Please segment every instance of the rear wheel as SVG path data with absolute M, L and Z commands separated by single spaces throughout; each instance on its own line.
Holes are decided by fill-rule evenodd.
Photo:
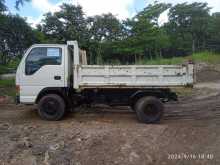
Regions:
M 163 113 L 164 107 L 162 102 L 158 99 L 154 97 L 143 97 L 138 100 L 135 105 L 135 110 L 138 118 L 141 122 L 149 124 L 150 123 L 155 123 L 159 122 L 163 115 Z
M 63 98 L 58 95 L 54 94 L 49 94 L 41 98 L 38 104 L 38 112 L 42 119 L 53 121 L 55 121 L 59 120 L 64 116 L 65 112 L 65 103 L 63 99 Z

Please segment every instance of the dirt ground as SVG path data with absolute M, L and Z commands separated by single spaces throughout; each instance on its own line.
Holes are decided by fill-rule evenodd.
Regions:
M 126 107 L 116 107 L 118 108 L 105 107 L 81 108 L 80 112 L 68 114 L 63 121 L 51 122 L 41 120 L 38 116 L 34 106 L 17 106 L 13 104 L 0 104 L 0 164 L 27 165 L 39 165 L 43 164 L 48 165 L 109 165 L 113 164 L 118 165 L 147 165 L 154 164 L 163 165 L 182 164 L 193 165 L 200 164 L 205 165 L 210 164 L 216 165 L 220 164 L 220 90 L 218 80 L 213 81 L 209 81 L 209 75 L 214 71 L 211 71 L 200 82 L 193 90 L 178 91 L 181 95 L 179 101 L 166 104 L 165 115 L 160 124 L 148 125 L 138 122 L 135 113 Z

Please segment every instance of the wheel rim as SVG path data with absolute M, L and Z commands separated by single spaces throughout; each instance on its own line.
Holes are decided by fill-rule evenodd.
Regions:
M 151 118 L 156 118 L 160 115 L 159 111 L 160 112 L 156 105 L 152 104 L 147 104 L 144 108 L 143 112 L 144 112 L 145 115 L 150 117 Z
M 43 105 L 43 109 L 44 113 L 46 113 L 48 115 L 52 116 L 56 115 L 57 111 L 58 107 L 59 109 L 59 105 L 58 101 L 57 101 L 54 99 L 50 99 L 46 100 L 46 101 Z

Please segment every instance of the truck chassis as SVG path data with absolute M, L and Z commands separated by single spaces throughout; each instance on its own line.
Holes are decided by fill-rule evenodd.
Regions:
M 17 102 L 24 104 L 38 104 L 38 112 L 41 117 L 46 120 L 60 120 L 68 110 L 74 111 L 75 108 L 84 104 L 88 105 L 95 104 L 104 104 L 112 106 L 130 106 L 132 110 L 136 113 L 139 120 L 145 123 L 154 123 L 159 122 L 163 115 L 164 106 L 162 104 L 172 100 L 177 102 L 177 94 L 171 91 L 172 88 L 192 87 L 194 80 L 194 67 L 192 63 L 181 65 L 122 65 L 116 66 L 104 65 L 88 65 L 79 62 L 84 60 L 80 59 L 80 52 L 77 41 L 68 41 L 66 45 L 54 44 L 42 44 L 34 45 L 27 50 L 21 61 L 17 70 L 16 77 Z

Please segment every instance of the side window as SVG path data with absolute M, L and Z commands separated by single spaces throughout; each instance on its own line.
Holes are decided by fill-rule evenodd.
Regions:
M 39 47 L 37 48 L 33 48 L 27 57 L 25 63 L 25 71 L 26 75 L 31 75 L 33 74 L 41 68 L 42 66 L 47 65 L 60 65 L 62 60 L 62 50 L 61 48 L 43 47 Z

